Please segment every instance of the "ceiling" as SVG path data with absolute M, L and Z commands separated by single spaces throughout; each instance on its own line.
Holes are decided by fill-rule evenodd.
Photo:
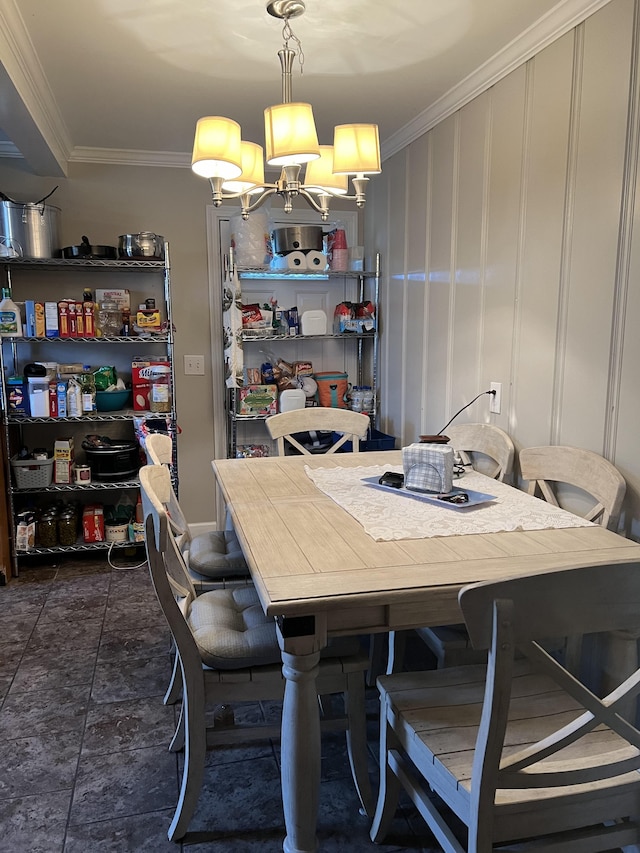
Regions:
M 268 15 L 262 0 L 0 0 L 0 132 L 0 155 L 23 157 L 28 169 L 38 175 L 65 175 L 70 162 L 121 162 L 189 166 L 195 123 L 201 115 L 225 115 L 240 121 L 244 138 L 263 143 L 263 108 L 281 101 L 280 65 L 276 54 L 283 42 L 282 22 Z M 357 120 L 379 124 L 384 157 L 400 147 L 601 6 L 609 0 L 306 0 L 306 14 L 290 22 L 304 49 L 304 69 L 293 68 L 293 99 L 312 102 L 320 143 L 331 143 L 333 125 Z

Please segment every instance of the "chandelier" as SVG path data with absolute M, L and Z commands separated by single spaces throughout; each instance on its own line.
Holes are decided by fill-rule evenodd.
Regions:
M 323 221 L 327 220 L 331 197 L 355 200 L 358 209 L 364 206 L 366 198 L 367 175 L 381 173 L 378 127 L 374 124 L 343 124 L 335 127 L 333 145 L 319 145 L 311 104 L 293 102 L 291 78 L 294 59 L 297 54 L 302 69 L 303 55 L 300 41 L 292 31 L 289 21 L 305 12 L 304 0 L 272 0 L 266 4 L 268 13 L 284 21 L 283 33 L 284 45 L 278 53 L 281 65 L 282 85 L 282 102 L 264 110 L 266 161 L 269 166 L 281 166 L 280 178 L 274 183 L 265 183 L 263 148 L 258 144 L 242 140 L 240 124 L 231 119 L 218 116 L 208 116 L 199 119 L 196 126 L 192 163 L 193 171 L 210 182 L 214 207 L 219 207 L 225 199 L 240 199 L 244 219 L 274 193 L 284 200 L 284 211 L 289 214 L 293 208 L 293 199 L 300 196 L 321 215 Z M 348 195 L 348 177 L 352 179 L 354 194 Z M 290 40 L 297 44 L 297 51 L 289 47 Z M 304 179 L 300 181 L 300 171 L 305 165 Z

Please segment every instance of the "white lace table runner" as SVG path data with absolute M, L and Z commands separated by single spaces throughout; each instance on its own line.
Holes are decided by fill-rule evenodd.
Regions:
M 356 519 L 373 539 L 380 541 L 513 531 L 591 526 L 592 523 L 519 490 L 472 471 L 453 481 L 455 487 L 496 495 L 495 500 L 475 506 L 460 509 L 432 504 L 412 498 L 406 491 L 402 494 L 376 488 L 362 482 L 363 478 L 380 476 L 386 471 L 402 472 L 402 465 L 346 468 L 305 468 L 307 475 L 319 489 Z

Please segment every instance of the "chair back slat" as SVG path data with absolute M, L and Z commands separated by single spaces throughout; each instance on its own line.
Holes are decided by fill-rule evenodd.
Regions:
M 606 696 L 599 698 L 536 642 L 558 634 L 588 633 L 635 628 L 640 620 L 640 563 L 591 566 L 469 586 L 460 591 L 460 603 L 474 647 L 489 649 L 485 695 L 474 761 L 471 794 L 479 811 L 494 800 L 496 789 L 525 789 L 592 783 L 640 770 L 640 730 L 622 714 L 630 699 L 640 695 L 640 668 L 636 670 Z M 549 680 L 547 690 L 558 689 L 578 702 L 577 710 L 561 714 L 556 728 L 549 731 L 554 719 L 545 721 L 546 732 L 533 742 L 505 745 L 516 651 L 523 653 L 531 662 L 534 671 Z
M 285 455 L 285 441 L 303 455 L 311 455 L 310 451 L 302 445 L 295 434 L 312 431 L 323 431 L 341 433 L 340 437 L 328 448 L 323 452 L 334 453 L 348 441 L 352 441 L 352 452 L 360 452 L 359 440 L 367 435 L 370 425 L 370 421 L 367 415 L 346 409 L 323 407 L 311 407 L 272 415 L 266 419 L 267 428 L 272 439 L 276 440 L 278 455 Z
M 196 593 L 182 553 L 185 539 L 184 526 L 188 532 L 188 526 L 179 508 L 171 483 L 171 476 L 168 468 L 161 465 L 148 465 L 141 468 L 139 472 L 144 517 L 151 516 L 154 523 L 155 547 L 162 555 L 169 555 L 175 550 L 169 546 L 175 545 L 180 557 L 179 562 L 174 565 L 174 561 L 171 557 L 172 574 L 176 587 L 187 591 L 176 594 L 187 594 L 194 598 Z M 169 536 L 169 530 L 173 535 Z
M 481 454 L 491 460 L 492 465 L 482 472 L 501 481 L 509 479 L 512 475 L 515 453 L 515 448 L 512 440 L 508 434 L 500 428 L 490 424 L 468 424 L 452 425 L 447 430 L 451 446 L 460 453 L 464 464 L 473 464 L 473 454 Z
M 522 478 L 529 481 L 528 490 L 530 494 L 535 494 L 538 488 L 548 502 L 558 505 L 554 484 L 563 483 L 576 488 L 592 496 L 596 505 L 589 510 L 585 517 L 613 530 L 617 524 L 626 490 L 626 481 L 614 465 L 603 457 L 592 451 L 579 448 L 563 446 L 524 447 L 519 454 L 519 461 Z
M 169 435 L 160 433 L 152 433 L 144 437 L 144 448 L 149 464 L 160 465 L 171 465 L 173 460 L 173 444 L 172 439 Z

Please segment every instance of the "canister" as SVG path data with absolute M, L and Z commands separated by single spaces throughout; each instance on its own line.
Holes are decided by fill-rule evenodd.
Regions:
M 91 469 L 89 465 L 76 465 L 74 469 L 74 482 L 77 484 L 91 484 Z
M 154 365 L 150 371 L 150 379 L 149 408 L 151 412 L 170 413 L 172 408 L 171 379 L 171 370 L 169 366 L 161 365 Z

